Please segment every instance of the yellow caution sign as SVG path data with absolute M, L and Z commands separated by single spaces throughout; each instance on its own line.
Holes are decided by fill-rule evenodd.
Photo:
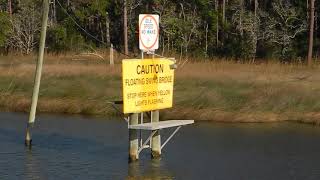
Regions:
M 165 59 L 124 59 L 122 62 L 122 73 L 123 95 L 123 109 L 124 113 L 133 113 L 142 112 L 161 109 L 168 108 L 172 107 L 173 95 L 174 71 L 170 66 L 175 63 L 171 60 Z

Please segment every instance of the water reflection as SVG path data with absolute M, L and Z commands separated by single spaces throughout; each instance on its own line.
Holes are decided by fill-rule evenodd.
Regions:
M 186 180 L 191 179 L 228 179 L 245 180 L 257 179 L 262 180 L 277 179 L 286 180 L 297 179 L 310 180 L 320 179 L 320 128 L 316 126 L 289 123 L 259 124 L 235 124 L 199 123 L 194 126 L 184 127 L 182 132 L 176 135 L 173 143 L 166 147 L 161 159 L 150 159 L 150 152 L 144 151 L 141 155 L 139 162 L 127 164 L 128 146 L 127 126 L 115 120 L 105 121 L 90 119 L 70 117 L 40 116 L 41 121 L 37 121 L 37 126 L 34 130 L 34 144 L 32 152 L 24 148 L 23 140 L 25 129 L 25 121 L 26 117 L 14 114 L 0 114 L 0 180 L 5 179 L 68 179 L 84 180 L 93 179 L 180 179 Z
M 140 161 L 131 163 L 128 164 L 128 175 L 127 179 L 130 180 L 142 179 L 163 180 L 170 180 L 174 179 L 173 175 L 169 171 L 169 170 L 165 168 L 167 167 L 161 159 L 153 159 L 151 160 L 147 160 L 141 163 Z M 150 162 L 148 163 L 147 161 L 148 161 Z
M 35 153 L 34 150 L 32 152 L 31 148 L 26 148 L 25 159 L 25 171 L 27 179 L 37 180 L 41 180 L 46 179 L 43 175 L 42 173 L 45 172 L 40 168 L 41 166 L 40 162 L 37 157 L 37 156 L 32 153 Z

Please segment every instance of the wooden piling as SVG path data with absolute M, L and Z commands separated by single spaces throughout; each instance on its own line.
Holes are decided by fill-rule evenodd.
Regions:
M 161 140 L 160 129 L 156 130 L 152 131 L 152 132 L 156 131 L 154 135 L 152 136 L 151 147 L 151 152 L 152 158 L 159 158 L 161 155 Z M 159 122 L 159 110 L 154 110 L 156 111 L 151 111 L 151 121 L 152 123 L 157 122 Z
M 138 160 L 139 158 L 138 152 L 139 146 L 138 134 L 138 130 L 134 129 L 129 129 L 129 162 L 132 162 Z M 129 124 L 130 125 L 137 125 L 139 122 L 139 117 L 137 113 L 135 113 L 130 115 Z
M 113 66 L 114 66 L 114 60 L 113 49 L 113 45 L 111 42 L 110 49 L 110 65 Z

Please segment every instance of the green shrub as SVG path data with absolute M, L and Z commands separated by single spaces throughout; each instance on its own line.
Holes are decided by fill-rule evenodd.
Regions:
M 11 28 L 10 23 L 9 16 L 6 12 L 0 12 L 0 25 L 1 23 L 0 28 L 0 47 L 2 47 L 5 45 L 9 32 L 10 34 Z
M 63 51 L 67 49 L 67 30 L 63 26 L 57 25 L 48 29 L 47 42 L 50 51 L 59 52 Z

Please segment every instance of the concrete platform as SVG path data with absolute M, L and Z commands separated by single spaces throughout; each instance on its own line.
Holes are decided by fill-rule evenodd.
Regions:
M 181 126 L 191 124 L 195 123 L 194 122 L 194 120 L 166 120 L 168 121 L 163 121 L 151 123 L 146 123 L 134 125 L 129 125 L 129 129 L 146 130 L 155 130 L 167 128 Z

